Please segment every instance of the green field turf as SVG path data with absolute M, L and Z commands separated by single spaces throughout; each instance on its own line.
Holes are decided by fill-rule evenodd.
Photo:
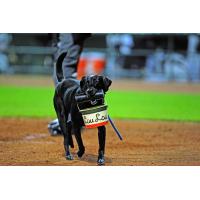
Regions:
M 133 119 L 144 119 L 167 120 L 199 121 L 200 121 L 200 94 L 183 94 L 151 92 L 121 91 L 109 91 L 106 97 L 109 108 L 109 112 L 110 116 L 114 118 Z M 53 88 L 41 87 L 14 87 L 0 86 L 0 116 L 3 117 L 55 117 L 55 114 L 52 101 L 54 90 Z

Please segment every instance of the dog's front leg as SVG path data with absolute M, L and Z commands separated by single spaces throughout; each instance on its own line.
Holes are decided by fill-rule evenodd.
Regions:
M 101 126 L 99 127 L 98 128 L 98 136 L 99 146 L 98 157 L 97 164 L 100 165 L 104 165 L 105 163 L 104 152 L 105 154 L 105 149 L 106 133 L 106 128 L 105 126 Z
M 85 147 L 84 147 L 81 135 L 81 128 L 77 127 L 79 128 L 74 128 L 75 137 L 78 145 L 79 151 L 77 153 L 78 157 L 81 158 L 85 152 Z

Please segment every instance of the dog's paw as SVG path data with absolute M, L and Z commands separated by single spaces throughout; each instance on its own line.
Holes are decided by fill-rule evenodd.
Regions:
M 98 165 L 100 166 L 105 165 L 104 151 L 99 151 L 98 157 L 97 164 Z
M 85 152 L 85 149 L 81 149 L 83 150 L 79 150 L 77 153 L 78 157 L 81 158 Z
M 65 156 L 67 160 L 73 160 L 73 156 L 70 154 L 66 154 L 66 156 Z
M 105 160 L 104 156 L 100 158 L 100 156 L 97 161 L 97 165 L 101 166 L 104 165 L 105 165 Z
M 104 165 L 105 165 L 105 160 L 103 151 L 100 151 L 98 157 L 97 163 L 99 166 Z

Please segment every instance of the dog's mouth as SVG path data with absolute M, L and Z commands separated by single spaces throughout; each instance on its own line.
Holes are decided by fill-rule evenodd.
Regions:
M 87 97 L 90 98 L 91 98 L 96 94 L 97 90 L 98 89 L 92 88 L 88 88 L 85 93 L 86 93 Z

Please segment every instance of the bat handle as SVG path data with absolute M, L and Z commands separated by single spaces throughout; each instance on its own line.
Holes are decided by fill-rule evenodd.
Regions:
M 118 136 L 120 140 L 124 140 L 123 139 L 120 133 L 114 124 L 109 115 L 108 116 L 109 122 L 110 122 L 113 128 Z

